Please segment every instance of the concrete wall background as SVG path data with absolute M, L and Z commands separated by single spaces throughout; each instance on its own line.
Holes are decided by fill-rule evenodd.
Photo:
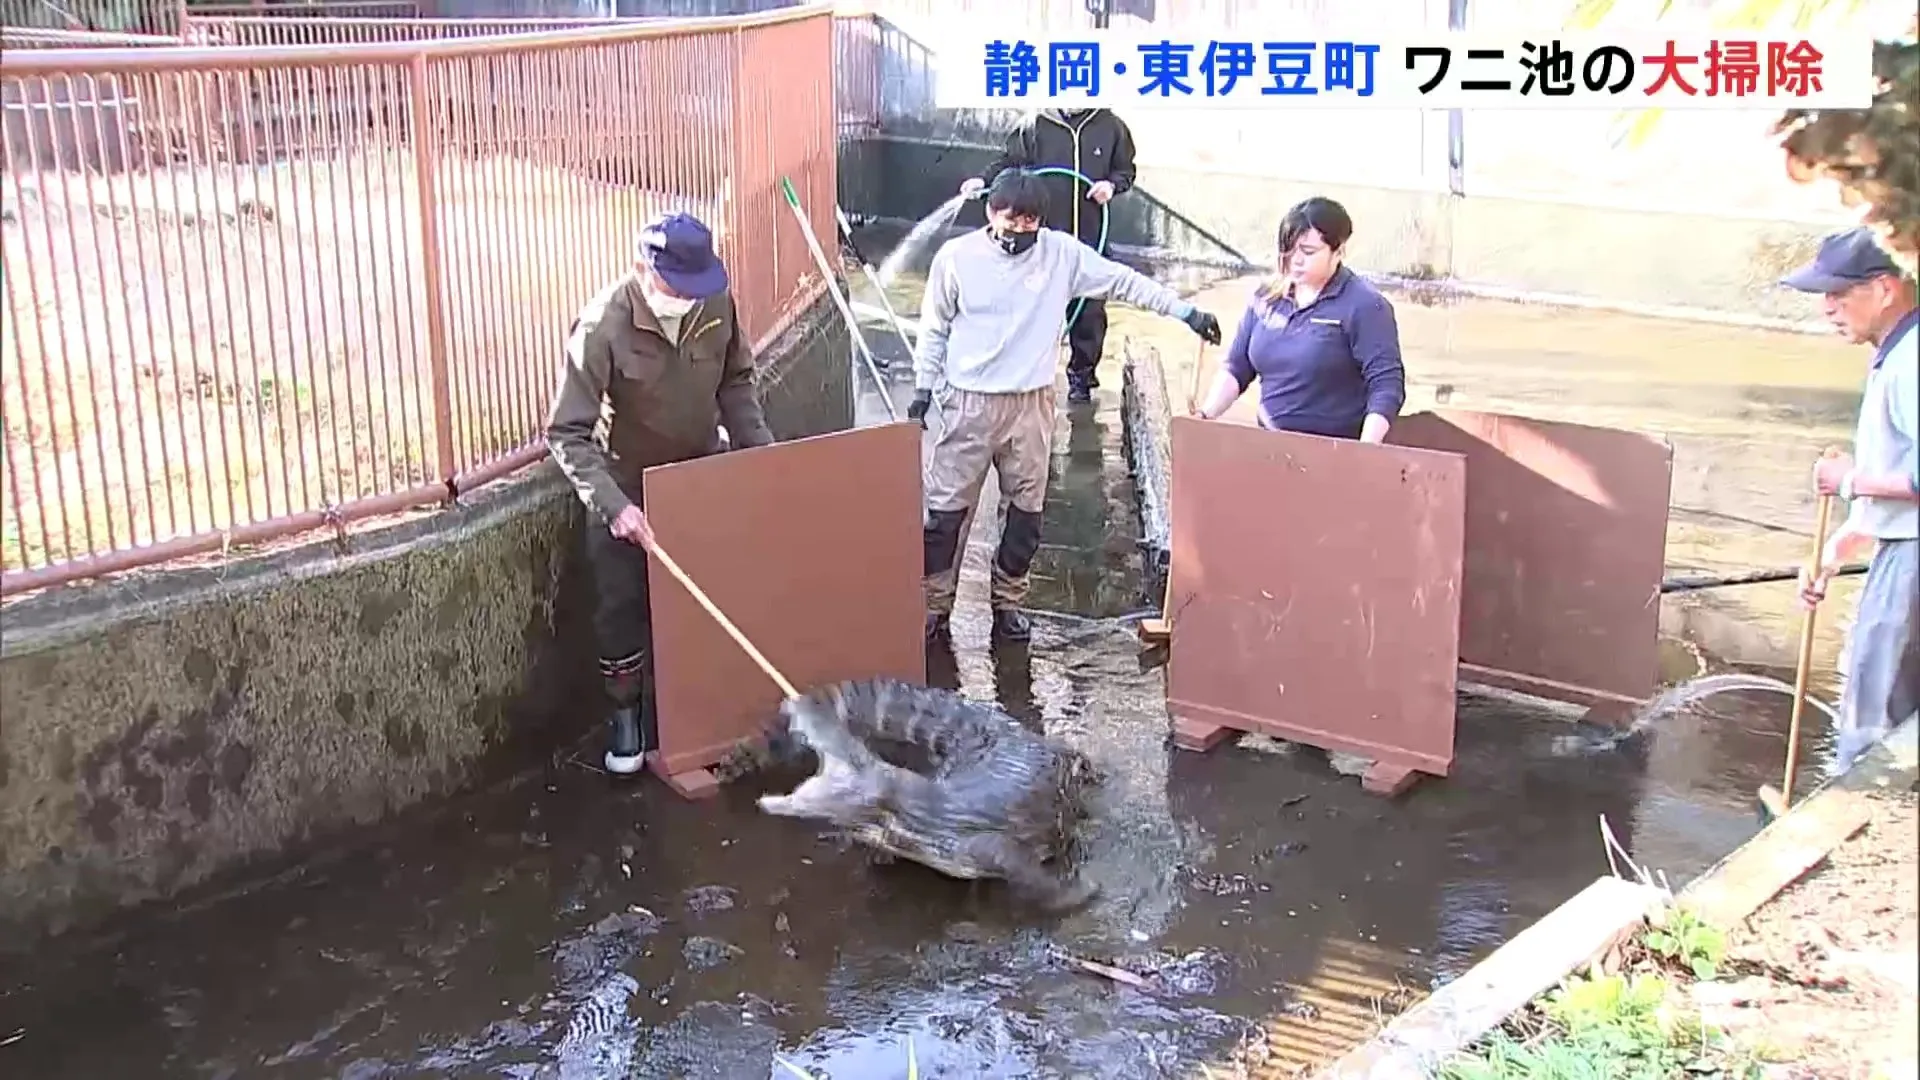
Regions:
M 1792 184 L 1769 130 L 1776 112 L 1663 113 L 1641 143 L 1623 142 L 1637 114 L 1581 111 L 1546 113 L 1476 111 L 1463 114 L 1462 167 L 1457 188 L 1450 173 L 1447 113 L 1411 110 L 1352 111 L 1296 108 L 1265 113 L 1188 110 L 1127 116 L 1138 141 L 1141 190 L 1255 262 L 1269 260 L 1278 219 L 1288 205 L 1309 194 L 1328 194 L 1348 204 L 1359 228 L 1353 260 L 1363 269 L 1637 305 L 1695 308 L 1792 320 L 1812 318 L 1810 302 L 1774 287 L 1780 268 L 1805 257 L 1822 234 L 1848 221 L 1831 188 Z M 1079 0 L 886 0 L 874 6 L 893 27 L 883 40 L 881 137 L 992 146 L 1015 114 L 933 109 L 932 90 L 945 28 L 993 20 L 1014 35 L 1090 25 Z M 1211 28 L 1299 27 L 1302 33 L 1406 34 L 1447 27 L 1446 0 L 1393 0 L 1337 7 L 1319 0 L 1134 0 L 1122 3 L 1112 25 L 1200 34 Z M 1558 28 L 1567 22 L 1570 0 L 1468 0 L 1468 27 L 1477 30 Z M 1892 35 L 1902 32 L 1912 7 L 1894 0 L 1868 0 L 1852 15 L 1839 4 L 1828 25 Z M 1651 26 L 1657 3 L 1623 0 L 1606 26 Z M 1677 3 L 1675 19 L 1702 18 L 1708 3 Z M 918 218 L 939 203 L 930 190 L 907 215 Z
M 528 765 L 597 725 L 603 708 L 589 624 L 591 583 L 575 555 L 585 514 L 555 468 L 546 463 L 476 493 L 465 505 L 352 537 L 344 554 L 331 539 L 202 568 L 159 570 L 53 591 L 8 605 L 0 671 L 0 946 L 7 948 L 290 855 L 404 807 Z M 852 419 L 848 339 L 824 295 L 762 357 L 762 391 L 771 426 L 782 439 L 845 429 Z

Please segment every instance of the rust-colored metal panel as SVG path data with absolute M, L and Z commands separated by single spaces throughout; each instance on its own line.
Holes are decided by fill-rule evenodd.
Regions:
M 1451 410 L 1402 416 L 1394 425 L 1390 442 L 1462 454 L 1467 462 L 1467 520 L 1465 574 L 1461 604 L 1463 678 L 1584 704 L 1643 699 L 1656 690 L 1658 615 L 1671 487 L 1672 449 L 1663 439 L 1638 433 L 1498 414 Z
M 833 681 L 881 676 L 924 683 L 920 428 L 904 422 L 813 437 L 646 470 L 647 513 L 660 544 L 771 662 L 801 690 Z M 662 771 L 671 776 L 715 764 L 738 742 L 762 730 L 783 694 L 675 580 L 655 566 L 650 576 Z
M 1177 723 L 1254 731 L 1443 776 L 1453 760 L 1459 599 L 1465 520 L 1465 462 L 1454 454 L 1267 431 L 1244 425 L 1176 418 L 1173 422 L 1172 646 L 1168 679 L 1169 708 Z

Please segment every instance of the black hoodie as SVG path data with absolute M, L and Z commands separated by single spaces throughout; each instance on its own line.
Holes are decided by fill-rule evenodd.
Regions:
M 1067 111 L 1047 109 L 1025 117 L 1007 136 L 1005 148 L 980 176 L 989 186 L 1004 169 L 1058 167 L 1074 169 L 1092 182 L 1109 181 L 1117 195 L 1130 190 L 1136 175 L 1133 138 L 1126 124 L 1108 109 Z M 1086 243 L 1095 246 L 1100 236 L 1101 213 L 1098 205 L 1085 198 L 1088 185 L 1066 176 L 1050 175 L 1043 178 L 1049 192 L 1045 226 L 1077 235 Z

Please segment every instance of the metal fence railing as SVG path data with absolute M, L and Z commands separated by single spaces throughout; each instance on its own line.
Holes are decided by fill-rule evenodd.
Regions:
M 834 84 L 838 125 L 841 138 L 856 138 L 877 133 L 882 121 L 883 70 L 886 57 L 885 28 L 879 19 L 869 16 L 836 17 L 833 24 Z
M 182 43 L 178 37 L 153 34 L 137 34 L 52 28 L 7 26 L 0 26 L 0 49 L 38 49 L 132 47 L 178 45 Z
M 8 168 L 4 180 L 4 475 L 0 477 L 0 595 L 436 504 L 534 460 L 560 347 L 579 304 L 630 264 L 633 231 L 658 209 L 689 208 L 716 227 L 749 339 L 762 344 L 820 287 L 804 239 L 780 197 L 780 178 L 791 176 L 819 236 L 833 236 L 835 126 L 830 7 L 820 4 L 749 17 L 613 23 L 537 34 L 274 47 L 37 48 L 0 55 Z
M 531 33 L 607 25 L 621 20 L 591 17 L 569 18 L 400 18 L 356 19 L 331 17 L 258 16 L 252 15 L 208 15 L 189 13 L 183 21 L 182 35 L 189 44 L 232 46 L 262 46 L 308 44 L 362 44 L 425 41 Z

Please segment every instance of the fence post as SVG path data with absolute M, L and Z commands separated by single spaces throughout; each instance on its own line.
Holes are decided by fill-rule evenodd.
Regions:
M 732 293 L 740 326 L 750 342 L 765 328 L 762 284 L 775 257 L 770 237 L 753 229 L 754 219 L 777 212 L 777 195 L 771 189 L 763 170 L 755 170 L 748 137 L 752 129 L 751 79 L 747 75 L 752 42 L 748 30 L 736 26 L 728 31 L 730 75 L 726 135 L 722 151 L 726 165 L 724 211 L 728 268 L 735 284 Z M 768 250 L 748 252 L 753 241 L 767 241 Z
M 449 499 L 455 496 L 456 459 L 452 430 L 452 405 L 447 353 L 442 254 L 438 220 L 437 151 L 435 130 L 429 105 L 428 60 L 425 52 L 417 52 L 410 58 L 408 106 L 414 150 L 416 208 L 419 224 L 426 320 L 425 339 L 430 366 L 438 476 L 448 487 Z

